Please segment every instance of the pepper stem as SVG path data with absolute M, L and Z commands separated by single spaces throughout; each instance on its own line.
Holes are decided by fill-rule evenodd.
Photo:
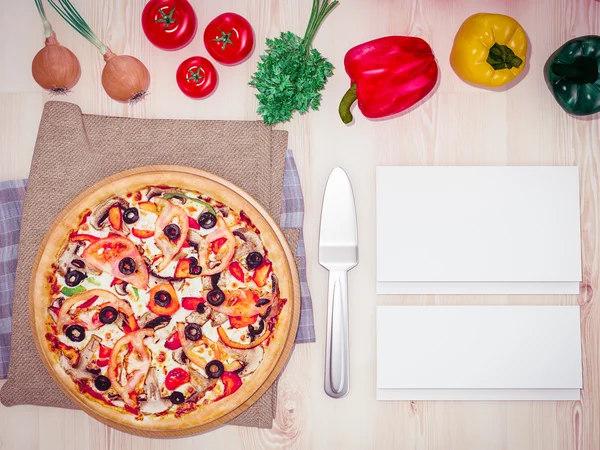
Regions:
M 496 70 L 516 68 L 520 67 L 523 62 L 523 60 L 514 54 L 513 50 L 506 46 L 496 43 L 490 48 L 486 62 L 492 66 Z
M 571 63 L 567 64 L 556 62 L 552 64 L 551 69 L 554 74 L 560 77 L 566 78 L 567 80 L 579 85 L 584 84 L 590 84 L 595 83 L 598 79 L 599 74 L 598 63 L 595 58 L 589 57 L 579 57 Z
M 345 94 L 342 99 L 338 108 L 339 114 L 344 124 L 352 122 L 353 118 L 352 114 L 350 110 L 351 106 L 357 99 L 356 84 L 352 84 L 352 85 Z

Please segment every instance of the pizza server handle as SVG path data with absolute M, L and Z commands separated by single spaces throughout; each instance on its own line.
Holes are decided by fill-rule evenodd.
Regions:
M 348 319 L 348 282 L 346 270 L 330 270 L 329 275 L 328 310 L 327 335 L 325 370 L 325 391 L 331 398 L 341 398 L 348 394 L 349 390 L 349 349 L 348 344 L 349 340 Z

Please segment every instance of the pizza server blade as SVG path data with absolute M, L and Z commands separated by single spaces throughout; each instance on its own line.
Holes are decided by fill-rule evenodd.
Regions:
M 330 174 L 325 191 L 321 215 L 319 246 L 319 263 L 329 271 L 328 309 L 325 372 L 325 391 L 331 398 L 343 398 L 349 392 L 349 358 L 348 289 L 347 272 L 358 264 L 358 238 L 355 203 L 351 183 L 346 173 L 341 167 L 337 167 Z

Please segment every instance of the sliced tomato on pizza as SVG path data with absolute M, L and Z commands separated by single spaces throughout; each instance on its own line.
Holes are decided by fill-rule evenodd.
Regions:
M 80 325 L 89 330 L 97 329 L 105 324 L 99 318 L 98 312 L 103 308 L 109 306 L 125 316 L 127 326 L 132 330 L 136 330 L 139 328 L 133 311 L 129 303 L 110 292 L 103 289 L 93 289 L 76 294 L 63 302 L 57 315 L 57 329 L 61 334 L 66 326 L 74 324 Z M 91 309 L 97 310 L 95 315 L 86 317 L 85 312 Z M 75 305 L 77 306 L 73 314 L 72 310 Z
M 199 264 L 202 268 L 202 276 L 213 275 L 224 271 L 232 259 L 235 253 L 236 245 L 235 237 L 232 232 L 226 224 L 222 217 L 217 217 L 217 229 L 205 237 L 200 244 L 198 248 L 198 258 Z M 215 253 L 215 260 L 211 266 L 209 266 L 209 259 L 210 253 Z
M 154 238 L 156 245 L 162 253 L 162 258 L 157 267 L 159 272 L 163 270 L 173 259 L 175 255 L 179 252 L 186 240 L 189 229 L 189 221 L 187 213 L 180 207 L 162 198 L 158 197 L 154 199 L 156 203 L 159 216 L 156 222 Z
M 219 305 L 214 305 L 208 301 L 212 309 L 227 315 L 227 316 L 239 318 L 244 317 L 250 317 L 264 314 L 272 303 L 272 298 L 260 298 L 256 292 L 246 289 L 239 289 L 232 292 L 225 293 L 225 301 Z
M 243 317 L 239 317 L 233 316 L 229 317 L 229 320 L 231 327 L 238 329 L 247 327 L 247 326 L 255 323 L 258 316 L 254 314 L 254 316 Z
M 186 356 L 192 363 L 201 368 L 205 368 L 209 361 L 205 357 L 195 350 L 196 347 L 201 346 L 206 350 L 210 349 L 212 359 L 219 359 L 220 355 L 220 350 L 218 344 L 202 335 L 201 328 L 196 324 L 177 323 L 176 328 L 179 341 Z M 204 354 L 208 355 L 209 353 Z
M 132 241 L 124 237 L 115 235 L 112 235 L 108 237 L 100 239 L 86 248 L 82 255 L 85 262 L 98 269 L 112 274 L 113 276 L 134 286 L 141 289 L 147 289 L 149 276 L 146 264 L 135 245 Z

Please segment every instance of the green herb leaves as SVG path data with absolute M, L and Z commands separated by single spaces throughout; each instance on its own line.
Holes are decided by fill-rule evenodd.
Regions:
M 254 87 L 260 92 L 256 96 L 259 101 L 258 113 L 262 115 L 265 124 L 272 125 L 290 120 L 295 110 L 304 115 L 309 109 L 318 110 L 321 102 L 321 91 L 324 87 L 329 77 L 333 75 L 334 66 L 315 49 L 311 49 L 312 42 L 319 27 L 327 15 L 338 5 L 338 1 L 322 0 L 313 0 L 312 13 L 303 39 L 291 32 L 281 33 L 280 37 L 266 40 L 267 49 L 260 59 L 257 70 L 249 84 Z
M 333 72 L 334 67 L 315 48 L 307 55 L 302 44 L 302 39 L 291 32 L 281 34 L 280 38 L 267 39 L 267 49 L 258 65 L 258 70 L 253 76 L 250 85 L 255 87 L 259 92 L 256 96 L 259 101 L 258 113 L 262 115 L 265 124 L 270 125 L 290 120 L 294 111 L 304 114 L 310 109 L 318 110 L 322 96 L 320 92 Z

